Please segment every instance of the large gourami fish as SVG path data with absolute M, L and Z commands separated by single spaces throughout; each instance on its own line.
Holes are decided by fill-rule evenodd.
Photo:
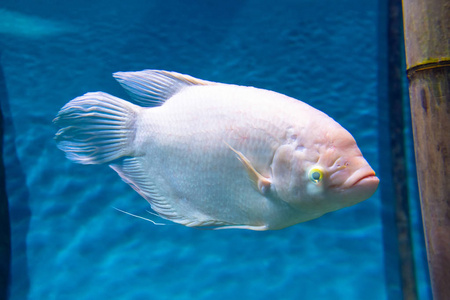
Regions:
M 161 217 L 190 227 L 205 226 L 216 228 L 238 228 L 256 230 L 280 229 L 319 217 L 326 213 L 350 206 L 369 198 L 376 191 L 379 181 L 374 172 L 362 155 L 352 135 L 327 115 L 300 101 L 278 93 L 257 88 L 210 82 L 173 72 L 152 70 L 137 72 L 118 72 L 113 75 L 129 93 L 135 104 L 102 92 L 88 93 L 72 100 L 61 109 L 54 121 L 61 128 L 56 135 L 58 146 L 70 160 L 83 164 L 107 164 L 118 173 L 120 177 L 150 203 L 152 209 Z

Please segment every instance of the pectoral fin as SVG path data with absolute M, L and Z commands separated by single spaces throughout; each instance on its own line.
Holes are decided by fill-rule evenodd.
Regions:
M 263 176 L 253 167 L 251 163 L 241 152 L 236 150 L 227 143 L 225 142 L 226 145 L 236 154 L 238 158 L 245 168 L 248 174 L 250 179 L 254 186 L 262 195 L 266 195 L 270 190 L 271 183 L 270 179 L 267 178 Z

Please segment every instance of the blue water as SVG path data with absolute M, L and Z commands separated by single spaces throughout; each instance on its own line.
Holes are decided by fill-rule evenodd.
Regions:
M 377 172 L 384 152 L 379 150 L 378 93 L 378 1 L 334 0 L 226 1 L 141 0 L 19 1 L 6 0 L 0 3 L 0 33 L 1 65 L 5 74 L 8 102 L 2 104 L 7 121 L 5 158 L 11 218 L 13 251 L 11 287 L 11 299 L 306 299 L 392 299 L 401 295 L 398 279 L 398 268 L 386 265 L 385 257 L 398 255 L 384 246 L 381 202 L 379 192 L 365 202 L 283 230 L 266 232 L 196 230 L 177 225 L 157 226 L 118 212 L 114 207 L 147 217 L 148 205 L 108 167 L 73 165 L 56 147 L 53 138 L 56 129 L 51 122 L 58 110 L 71 99 L 90 91 L 104 91 L 123 98 L 128 97 L 111 76 L 112 72 L 151 69 L 171 70 L 208 80 L 254 86 L 274 90 L 302 100 L 329 114 L 353 134 L 366 158 Z M 425 278 L 423 248 L 420 242 L 420 219 L 416 208 L 414 226 L 419 279 Z M 423 281 L 420 288 L 421 299 L 429 299 L 428 283 Z

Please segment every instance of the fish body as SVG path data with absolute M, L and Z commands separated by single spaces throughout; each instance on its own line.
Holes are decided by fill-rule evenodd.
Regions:
M 278 93 L 256 88 L 210 82 L 173 72 L 147 70 L 138 72 L 118 72 L 113 75 L 129 93 L 136 104 L 99 92 L 86 94 L 71 101 L 62 108 L 55 121 L 61 127 L 56 136 L 59 148 L 73 161 L 85 164 L 107 163 L 132 187 L 149 202 L 153 210 L 166 219 L 191 227 L 202 226 L 259 230 L 279 229 L 316 218 L 328 212 L 352 205 L 369 198 L 377 188 L 378 178 L 363 157 L 350 133 L 327 115 L 300 101 Z

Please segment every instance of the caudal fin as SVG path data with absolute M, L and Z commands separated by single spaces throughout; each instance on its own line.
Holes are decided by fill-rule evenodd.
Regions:
M 135 122 L 139 107 L 121 99 L 105 93 L 99 92 L 89 93 L 74 99 L 65 105 L 59 112 L 53 122 L 61 128 L 56 134 L 55 139 L 57 142 L 58 148 L 64 151 L 69 159 L 75 162 L 83 164 L 99 164 L 111 162 L 124 156 L 131 156 L 134 148 L 132 147 L 135 135 Z

